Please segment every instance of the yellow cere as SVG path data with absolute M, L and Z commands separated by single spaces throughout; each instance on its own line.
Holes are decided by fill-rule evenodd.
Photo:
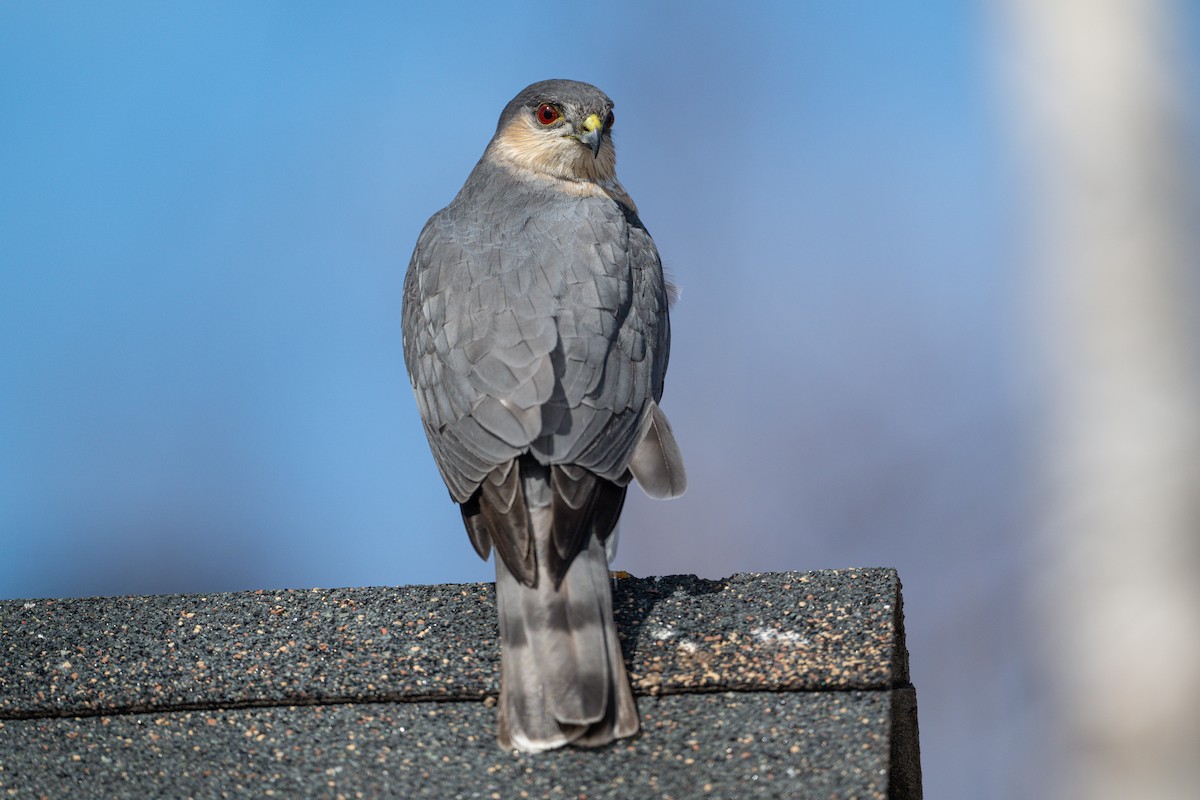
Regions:
M 597 114 L 591 114 L 583 121 L 583 128 L 589 132 L 594 131 L 601 128 L 603 124 Z

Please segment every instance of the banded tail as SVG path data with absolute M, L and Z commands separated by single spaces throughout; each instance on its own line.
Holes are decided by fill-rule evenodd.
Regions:
M 627 488 L 572 465 L 542 465 L 526 454 L 492 471 L 471 501 L 462 505 L 464 521 L 476 550 L 485 558 L 492 547 L 496 547 L 497 597 L 501 643 L 501 681 L 497 741 L 503 747 L 536 752 L 565 745 L 600 746 L 638 732 L 639 722 L 613 618 L 611 591 L 605 543 L 615 528 Z

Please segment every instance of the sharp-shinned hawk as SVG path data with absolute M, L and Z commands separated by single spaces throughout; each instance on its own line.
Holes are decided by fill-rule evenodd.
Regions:
M 404 355 L 430 446 L 476 551 L 485 560 L 495 548 L 502 660 L 497 739 L 501 746 L 535 752 L 568 744 L 596 747 L 637 732 L 639 722 L 613 619 L 608 564 L 628 483 L 634 478 L 652 498 L 678 497 L 687 485 L 682 458 L 660 406 L 669 348 L 668 292 L 658 251 L 615 173 L 612 101 L 596 87 L 575 81 L 551 80 L 530 85 L 504 107 L 494 136 L 455 199 L 428 221 L 418 239 L 405 279 L 403 306 Z

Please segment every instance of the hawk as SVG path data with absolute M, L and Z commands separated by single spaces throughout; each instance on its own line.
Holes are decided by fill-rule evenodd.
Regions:
M 418 238 L 405 279 L 403 298 L 404 357 L 431 450 L 476 551 L 485 560 L 496 550 L 496 592 L 501 643 L 501 672 L 497 740 L 502 747 L 534 752 L 567 745 L 597 746 L 637 733 L 639 722 L 613 619 L 608 563 L 615 549 L 617 523 L 631 479 L 655 499 L 679 496 L 687 486 L 683 462 L 669 423 L 659 407 L 669 352 L 668 288 L 657 249 L 615 172 L 613 101 L 593 85 L 550 79 L 525 88 L 503 109 L 493 138 L 453 202 L 430 218 Z

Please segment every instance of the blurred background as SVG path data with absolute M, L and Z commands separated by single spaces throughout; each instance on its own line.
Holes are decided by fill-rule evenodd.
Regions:
M 918 691 L 926 797 L 1171 797 L 1196 777 L 1200 608 L 1196 586 L 1200 446 L 1196 430 L 1200 106 L 1200 5 L 1163 2 L 646 3 L 590 4 L 39 3 L 0 4 L 0 599 L 492 580 L 492 567 L 476 558 L 429 454 L 402 363 L 400 313 L 403 272 L 423 221 L 451 200 L 486 145 L 502 106 L 528 82 L 562 76 L 596 83 L 616 101 L 619 171 L 683 294 L 672 315 L 674 343 L 664 402 L 689 466 L 691 492 L 667 504 L 630 492 L 617 566 L 638 575 L 896 566 L 903 580 L 913 679 Z

